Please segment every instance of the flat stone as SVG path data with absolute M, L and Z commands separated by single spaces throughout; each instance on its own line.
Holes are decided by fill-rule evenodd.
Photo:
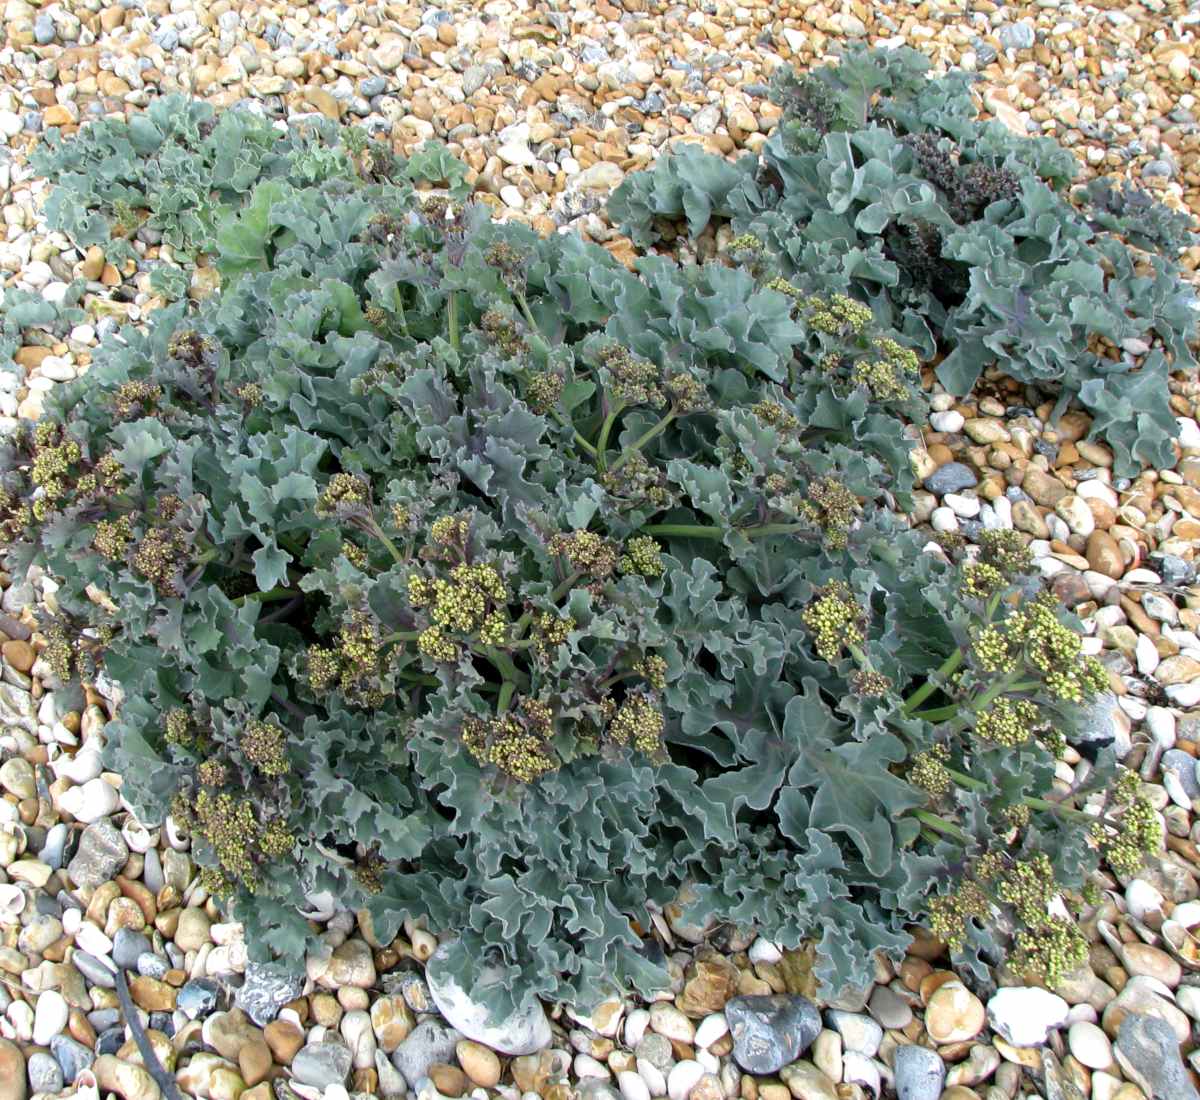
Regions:
M 333 1085 L 346 1085 L 352 1066 L 352 1054 L 348 1047 L 340 1043 L 326 1041 L 310 1044 L 302 1048 L 294 1057 L 291 1064 L 292 1075 L 298 1082 L 323 1089 Z
M 1012 987 L 998 990 L 989 1000 L 987 1006 L 988 1023 L 1008 1042 L 1017 1047 L 1042 1045 L 1050 1032 L 1064 1025 L 1070 1008 L 1063 998 L 1038 987 Z
M 1192 1083 L 1179 1053 L 1179 1041 L 1173 1029 L 1164 1021 L 1154 1017 L 1131 1013 L 1125 1017 L 1120 1026 L 1115 1047 L 1117 1059 L 1125 1073 L 1142 1088 L 1150 1100 L 1200 1100 L 1200 1094 Z
M 305 979 L 303 972 L 298 973 L 274 964 L 249 962 L 246 967 L 244 983 L 235 995 L 235 1004 L 245 1012 L 260 1027 L 275 1019 L 281 1007 L 302 995 Z
M 426 1019 L 414 1029 L 392 1054 L 392 1063 L 400 1072 L 414 1092 L 418 1089 L 418 1082 L 428 1075 L 430 1066 L 436 1063 L 449 1063 L 455 1055 L 456 1045 L 464 1036 L 454 1029 L 432 1019 Z
M 941 1095 L 946 1073 L 945 1064 L 937 1052 L 925 1047 L 910 1044 L 898 1047 L 895 1052 L 893 1065 L 896 1093 L 899 1100 L 937 1100 Z
M 128 848 L 120 832 L 111 821 L 102 820 L 87 827 L 83 832 L 75 855 L 68 865 L 67 874 L 77 886 L 95 888 L 108 881 L 123 867 L 129 856 Z
M 978 479 L 970 467 L 958 462 L 947 462 L 940 466 L 931 474 L 924 479 L 924 489 L 941 497 L 947 493 L 954 493 L 974 487 L 978 484 Z
M 733 1057 L 742 1069 L 756 1075 L 772 1074 L 794 1061 L 812 1044 L 821 1030 L 820 1014 L 810 1000 L 798 995 L 752 995 L 733 998 L 724 1007 L 733 1040 Z

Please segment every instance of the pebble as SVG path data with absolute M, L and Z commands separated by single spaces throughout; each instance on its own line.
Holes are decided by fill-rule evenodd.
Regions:
M 38 996 L 35 1012 L 32 1041 L 39 1046 L 48 1046 L 52 1038 L 64 1030 L 68 1021 L 69 1009 L 67 1003 L 63 996 L 55 990 L 46 990 Z
M 960 982 L 953 980 L 941 985 L 931 996 L 926 1006 L 925 1024 L 930 1037 L 940 1044 L 959 1042 L 974 1038 L 983 1028 L 987 1016 L 983 1003 Z
M 310 1044 L 302 1048 L 292 1060 L 290 1068 L 294 1079 L 301 1083 L 323 1089 L 332 1085 L 344 1085 L 348 1080 L 352 1066 L 352 1053 L 344 1044 L 325 1041 Z
M 420 1023 L 392 1054 L 392 1062 L 404 1077 L 410 1088 L 416 1090 L 421 1079 L 427 1076 L 431 1065 L 437 1062 L 448 1062 L 454 1057 L 457 1043 L 464 1036 L 455 1030 L 433 1019 L 426 1019 Z
M 945 1064 L 937 1052 L 926 1047 L 909 1044 L 900 1046 L 895 1051 L 893 1067 L 895 1085 L 898 1100 L 937 1100 L 941 1096 L 946 1074 Z
M 52 1055 L 38 1051 L 30 1055 L 27 1066 L 30 1093 L 56 1093 L 62 1090 L 65 1084 L 63 1070 Z
M 931 474 L 924 479 L 924 489 L 941 497 L 947 493 L 953 493 L 976 487 L 978 479 L 973 471 L 967 466 L 958 462 L 947 462 L 939 467 Z
M 1113 1059 L 1111 1043 L 1102 1029 L 1090 1021 L 1080 1020 L 1072 1024 L 1068 1031 L 1068 1044 L 1072 1055 L 1083 1065 L 1091 1069 L 1106 1070 L 1112 1065 Z
M 815 1040 L 821 1029 L 820 1015 L 812 1002 L 798 995 L 754 995 L 734 997 L 725 1005 L 725 1013 L 733 1040 L 733 1057 L 742 1069 L 756 1075 L 770 1074 L 795 1061 Z
M 1179 1042 L 1175 1033 L 1167 1023 L 1154 1017 L 1130 1013 L 1121 1023 L 1114 1048 L 1117 1060 L 1127 1075 L 1153 1100 L 1200 1100 L 1200 1094 L 1192 1083 L 1179 1054 Z
M 60 1067 L 66 1085 L 75 1085 L 78 1074 L 92 1065 L 97 1053 L 72 1037 L 65 1035 L 59 1035 L 50 1040 L 50 1051 Z
M 855 1052 L 871 1057 L 877 1053 L 883 1037 L 883 1030 L 879 1023 L 867 1016 L 836 1010 L 826 1011 L 826 1019 L 830 1027 L 837 1031 L 841 1038 L 844 1049 L 849 1052 Z
M 1035 1046 L 1045 1043 L 1049 1032 L 1064 1025 L 1070 1008 L 1062 997 L 1037 987 L 1012 987 L 998 990 L 989 1000 L 987 1006 L 987 1018 L 990 1025 L 1009 1043 L 1016 1047 Z

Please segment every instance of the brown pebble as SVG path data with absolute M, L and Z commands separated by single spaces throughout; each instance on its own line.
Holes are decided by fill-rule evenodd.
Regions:
M 267 1024 L 264 1030 L 264 1037 L 276 1061 L 283 1065 L 290 1065 L 294 1057 L 304 1044 L 305 1038 L 304 1033 L 291 1021 L 277 1019 Z
M 17 640 L 11 640 L 3 643 L 0 649 L 7 664 L 19 672 L 28 674 L 33 666 L 36 656 L 32 646 L 27 641 Z
M 429 1068 L 428 1072 L 430 1079 L 439 1093 L 449 1097 L 461 1097 L 467 1090 L 469 1086 L 468 1079 L 460 1068 L 442 1063 L 433 1063 Z
M 265 1041 L 260 1038 L 244 1043 L 238 1053 L 238 1063 L 243 1079 L 248 1086 L 253 1086 L 266 1079 L 273 1065 L 273 1057 L 271 1049 Z

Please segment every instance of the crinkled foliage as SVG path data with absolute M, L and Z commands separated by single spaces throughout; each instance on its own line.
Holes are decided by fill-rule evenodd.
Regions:
M 1113 447 L 1118 472 L 1130 476 L 1143 464 L 1169 464 L 1176 424 L 1168 404 L 1167 372 L 1195 369 L 1196 302 L 1175 261 L 1181 247 L 1194 239 L 1191 222 L 1140 191 L 1119 192 L 1098 181 L 1067 199 L 1065 189 L 1078 170 L 1072 155 L 1049 139 L 1015 136 L 997 121 L 979 121 L 970 93 L 970 73 L 927 80 L 928 61 L 910 49 L 886 51 L 853 47 L 841 62 L 798 78 L 784 70 L 773 83 L 773 98 L 785 109 L 780 125 L 758 153 L 733 163 L 689 148 L 659 160 L 651 171 L 633 174 L 618 187 L 608 206 L 613 219 L 643 248 L 656 243 L 664 222 L 682 218 L 694 238 L 716 217 L 728 219 L 735 235 L 754 234 L 765 247 L 758 263 L 810 293 L 845 292 L 870 303 L 881 325 L 898 327 L 927 358 L 938 358 L 937 376 L 952 393 L 967 394 L 983 370 L 993 367 L 1058 399 L 1059 412 L 1076 400 L 1096 418 L 1092 435 Z
M 43 420 L 4 443 L 0 526 L 11 571 L 38 560 L 61 585 L 43 627 L 58 676 L 92 679 L 101 666 L 125 691 L 117 720 L 107 727 L 109 764 L 125 776 L 124 794 L 147 821 L 172 813 L 193 835 L 207 884 L 245 921 L 254 954 L 297 960 L 310 937 L 304 899 L 326 891 L 360 912 L 382 944 L 412 915 L 459 934 L 451 960 L 468 988 L 486 955 L 506 977 L 475 992 L 499 1012 L 530 995 L 587 1003 L 614 987 L 652 990 L 666 982 L 665 958 L 645 929 L 685 882 L 695 883 L 695 915 L 758 928 L 788 946 L 818 939 L 821 980 L 832 990 L 869 979 L 872 951 L 902 952 L 910 924 L 936 914 L 946 935 L 974 958 L 986 959 L 1013 903 L 999 886 L 1045 851 L 1056 890 L 1078 885 L 1115 829 L 1092 834 L 1077 809 L 1106 772 L 1050 803 L 1057 713 L 1101 686 L 1074 633 L 1020 591 L 1021 546 L 999 539 L 976 564 L 926 552 L 888 509 L 912 487 L 903 417 L 923 412 L 912 339 L 849 297 L 803 289 L 746 264 L 694 267 L 647 255 L 632 273 L 573 234 L 541 240 L 522 227 L 492 225 L 484 208 L 413 192 L 411 163 L 386 178 L 336 172 L 309 184 L 272 172 L 211 227 L 223 289 L 200 306 L 180 301 L 98 349 L 87 377 L 51 393 Z M 1047 910 L 1027 905 L 1015 924 L 1038 934 Z M 904 201 L 895 190 L 867 183 L 875 202 Z M 1026 738 L 1013 736 L 1008 709 L 1020 705 Z M 987 907 L 962 891 L 986 877 Z M 134 143 L 144 123 L 105 138 Z M 429 172 L 454 173 L 434 151 Z

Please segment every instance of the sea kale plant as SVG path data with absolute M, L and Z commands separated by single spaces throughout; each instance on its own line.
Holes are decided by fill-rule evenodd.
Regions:
M 40 626 L 47 662 L 62 682 L 108 675 L 125 696 L 105 736 L 126 797 L 149 822 L 169 814 L 192 835 L 206 884 L 246 926 L 255 956 L 298 960 L 313 933 L 307 900 L 323 893 L 358 911 L 374 943 L 390 943 L 409 916 L 456 935 L 450 964 L 470 989 L 486 957 L 503 977 L 474 991 L 499 1013 L 531 995 L 587 1004 L 615 988 L 660 989 L 669 975 L 651 920 L 688 887 L 690 920 L 759 929 L 788 947 L 818 941 L 818 977 L 830 991 L 867 981 L 878 949 L 899 957 L 924 921 L 978 968 L 1014 942 L 1028 971 L 1052 980 L 1081 961 L 1076 902 L 1104 851 L 1128 868 L 1159 843 L 1156 818 L 1136 788 L 1107 793 L 1112 751 L 1097 745 L 1068 789 L 1054 771 L 1083 703 L 1103 701 L 1108 678 L 1034 581 L 1021 535 L 990 533 L 979 548 L 929 547 L 894 514 L 913 485 L 904 421 L 922 417 L 923 332 L 887 323 L 854 283 L 823 291 L 780 247 L 781 220 L 737 238 L 729 262 L 694 266 L 647 254 L 629 271 L 592 243 L 491 222 L 485 206 L 415 190 L 404 162 L 384 177 L 340 171 L 308 183 L 269 173 L 211 229 L 222 290 L 199 305 L 180 300 L 100 347 L 85 378 L 52 391 L 43 418 L 7 439 L 0 455 L 0 530 L 14 575 L 36 561 L 59 583 Z
M 1191 222 L 1140 190 L 1120 191 L 1101 181 L 1067 193 L 1078 166 L 1073 156 L 1050 139 L 1014 135 L 1001 122 L 979 120 L 967 72 L 929 80 L 927 59 L 911 49 L 869 50 L 853 46 L 841 62 L 800 76 L 782 67 L 772 80 L 772 97 L 784 113 L 762 150 L 733 163 L 688 146 L 624 180 L 609 202 L 612 218 L 643 248 L 674 238 L 680 221 L 694 238 L 717 222 L 761 241 L 764 263 L 808 294 L 844 293 L 870 305 L 880 325 L 897 328 L 952 393 L 966 395 L 985 369 L 996 369 L 1056 399 L 1058 413 L 1075 401 L 1093 416 L 1093 435 L 1113 447 L 1117 473 L 1131 476 L 1143 463 L 1170 464 L 1177 426 L 1168 403 L 1167 373 L 1195 369 L 1196 301 L 1175 263 L 1180 249 L 1195 240 Z

